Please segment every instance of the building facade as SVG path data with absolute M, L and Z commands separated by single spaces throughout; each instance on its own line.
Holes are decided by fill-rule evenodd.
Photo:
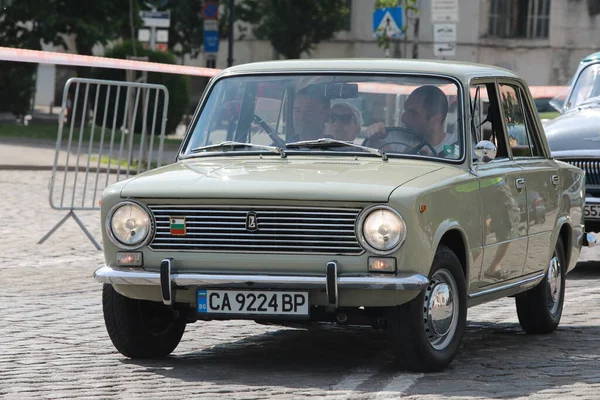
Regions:
M 416 37 L 414 29 L 415 16 L 409 16 L 407 26 L 407 37 L 401 40 L 399 46 L 402 56 L 412 58 L 413 44 L 417 41 L 418 58 L 431 59 L 443 59 L 491 64 L 512 70 L 522 76 L 532 85 L 562 85 L 567 84 L 581 58 L 600 49 L 600 0 L 455 0 L 458 10 L 456 26 L 456 45 L 454 55 L 442 57 L 435 55 L 432 10 L 439 3 L 453 3 L 453 1 L 433 0 L 419 0 L 419 31 Z M 351 11 L 348 31 L 339 32 L 333 40 L 318 44 L 313 52 L 305 57 L 320 58 L 362 58 L 385 57 L 385 52 L 377 46 L 373 33 L 373 12 L 375 0 L 349 0 Z M 234 46 L 234 60 L 236 64 L 274 59 L 274 51 L 268 42 L 256 40 L 249 35 L 242 40 L 236 40 Z M 227 57 L 227 41 L 222 41 L 217 59 L 217 68 L 225 68 Z M 188 64 L 204 66 L 205 62 L 201 54 L 196 60 L 185 60 Z

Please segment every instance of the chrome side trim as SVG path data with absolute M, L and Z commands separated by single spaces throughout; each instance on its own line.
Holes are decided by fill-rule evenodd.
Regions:
M 247 275 L 239 274 L 207 274 L 185 273 L 173 273 L 170 280 L 177 286 L 198 286 L 207 287 L 248 288 L 313 289 L 326 289 L 326 276 Z M 429 280 L 424 275 L 409 273 L 401 273 L 396 276 L 339 276 L 337 282 L 340 289 L 393 290 L 419 291 L 427 287 Z M 97 282 L 109 284 L 134 285 L 149 285 L 160 286 L 160 274 L 156 272 L 150 272 L 133 268 L 115 268 L 105 265 L 94 272 L 94 278 Z
M 541 280 L 546 274 L 542 273 L 532 277 L 516 282 L 504 285 L 494 288 L 485 290 L 469 295 L 470 298 L 473 298 L 492 293 L 508 289 L 515 287 L 537 280 Z

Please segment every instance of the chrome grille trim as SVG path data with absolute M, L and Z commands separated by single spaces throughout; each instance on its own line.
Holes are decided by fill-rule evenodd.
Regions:
M 360 208 L 277 207 L 263 206 L 252 207 L 248 206 L 231 206 L 149 205 L 155 221 L 156 230 L 149 246 L 152 250 L 203 252 L 285 253 L 296 254 L 316 254 L 357 255 L 364 252 L 356 237 L 355 228 Z M 169 217 L 185 216 L 186 226 L 186 235 L 182 236 L 171 235 Z M 257 214 L 258 231 L 250 231 L 246 229 L 246 216 L 250 211 Z
M 588 159 L 584 158 L 580 159 L 558 159 L 561 161 L 563 161 L 584 170 L 586 173 L 586 186 L 600 186 L 600 159 Z

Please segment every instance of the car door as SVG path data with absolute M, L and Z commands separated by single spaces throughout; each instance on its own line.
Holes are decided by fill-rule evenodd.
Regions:
M 487 140 L 491 141 L 497 146 L 497 156 L 492 162 L 479 164 L 476 171 L 480 186 L 482 217 L 483 252 L 481 268 L 479 276 L 479 286 L 484 287 L 519 277 L 523 272 L 527 250 L 527 214 L 525 206 L 527 189 L 523 184 L 523 170 L 510 156 L 504 129 L 503 129 L 496 84 L 494 80 L 486 82 L 475 81 L 471 88 L 471 101 L 474 118 L 470 128 L 475 132 L 474 141 Z
M 536 122 L 528 93 L 520 82 L 515 80 L 501 80 L 498 85 L 500 98 L 502 115 L 507 131 L 510 151 L 516 163 L 523 168 L 523 178 L 525 182 L 527 194 L 526 205 L 528 220 L 527 230 L 528 238 L 528 251 L 526 263 L 523 273 L 525 275 L 541 271 L 545 268 L 545 261 L 554 245 L 550 241 L 552 232 L 558 215 L 558 205 L 560 190 L 560 183 L 557 165 L 555 161 L 548 158 L 540 137 L 543 133 Z

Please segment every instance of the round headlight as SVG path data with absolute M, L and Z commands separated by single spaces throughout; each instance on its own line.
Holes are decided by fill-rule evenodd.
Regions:
M 372 209 L 364 212 L 359 225 L 359 238 L 364 246 L 369 250 L 378 254 L 385 254 L 393 252 L 401 245 L 405 238 L 406 234 L 406 225 L 401 215 L 394 210 L 386 206 L 376 206 Z
M 138 204 L 131 202 L 117 204 L 110 212 L 108 218 L 108 228 L 112 238 L 116 245 L 127 248 L 131 248 L 141 244 L 149 236 L 151 225 L 150 217 L 147 211 Z

